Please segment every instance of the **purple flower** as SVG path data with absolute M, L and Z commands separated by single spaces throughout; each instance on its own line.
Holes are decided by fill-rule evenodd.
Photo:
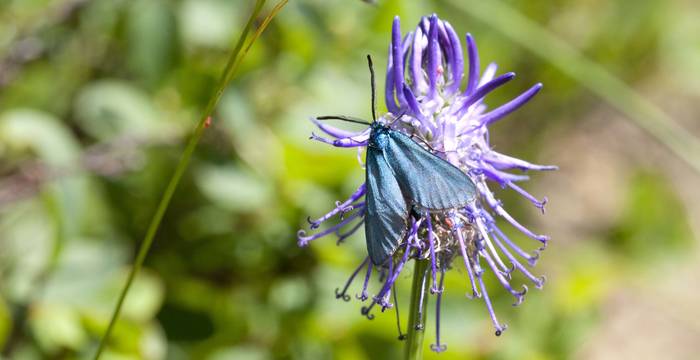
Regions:
M 516 220 L 505 210 L 490 188 L 493 184 L 514 190 L 543 211 L 547 198 L 539 200 L 517 184 L 528 179 L 527 175 L 511 173 L 507 170 L 556 170 L 555 166 L 537 165 L 494 151 L 489 144 L 488 126 L 504 117 L 528 102 L 543 86 L 538 83 L 508 102 L 489 111 L 484 103 L 484 96 L 514 78 L 514 72 L 496 76 L 497 66 L 492 63 L 481 74 L 476 45 L 471 35 L 466 35 L 468 74 L 464 74 L 464 59 L 460 39 L 450 24 L 434 15 L 422 18 L 415 30 L 402 37 L 399 18 L 394 18 L 386 77 L 385 101 L 389 111 L 378 120 L 417 139 L 420 144 L 464 171 L 477 186 L 478 198 L 469 206 L 440 213 L 420 214 L 412 216 L 407 234 L 385 266 L 376 266 L 367 258 L 359 265 L 342 289 L 336 289 L 336 297 L 350 300 L 349 287 L 364 269 L 364 281 L 357 298 L 369 302 L 361 312 L 371 319 L 373 306 L 380 306 L 382 311 L 393 306 L 390 299 L 393 286 L 404 266 L 411 259 L 430 259 L 431 293 L 437 294 L 436 343 L 430 347 L 437 352 L 446 349 L 439 336 L 440 305 L 444 273 L 459 256 L 468 276 L 469 297 L 482 299 L 499 336 L 507 327 L 498 321 L 484 284 L 483 275 L 489 271 L 515 299 L 514 305 L 520 305 L 528 288 L 523 284 L 519 290 L 510 285 L 511 274 L 515 271 L 522 273 L 537 289 L 542 287 L 545 278 L 533 275 L 528 268 L 535 265 L 541 251 L 546 247 L 548 237 L 534 233 Z M 339 244 L 362 226 L 365 214 L 364 183 L 346 201 L 338 202 L 333 210 L 318 219 L 309 221 L 314 231 L 330 218 L 340 218 L 339 223 L 309 235 L 302 229 L 298 234 L 299 246 L 305 246 L 315 239 L 334 233 Z M 335 128 L 313 119 L 315 123 L 330 139 L 312 134 L 312 138 L 339 147 L 357 147 L 359 152 L 367 146 L 369 129 L 355 133 Z M 527 252 L 506 236 L 496 223 L 498 217 L 540 244 L 537 250 Z M 374 296 L 370 296 L 369 281 L 377 273 L 381 284 Z M 467 84 L 462 89 L 463 78 Z

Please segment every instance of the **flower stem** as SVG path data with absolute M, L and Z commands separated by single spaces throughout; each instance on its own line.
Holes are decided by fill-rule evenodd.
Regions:
M 205 130 L 208 126 L 209 119 L 229 83 L 235 75 L 242 61 L 252 46 L 265 29 L 269 23 L 286 4 L 288 0 L 280 0 L 257 28 L 249 41 L 248 35 L 266 0 L 257 0 L 246 25 L 230 55 L 215 91 L 209 101 L 192 135 L 162 196 L 156 211 L 150 223 L 126 282 L 119 296 L 108 326 L 103 336 L 93 359 L 98 360 L 103 352 L 118 319 L 124 302 L 132 284 L 142 265 L 149 251 L 162 219 L 182 176 L 187 168 L 195 149 Z
M 409 311 L 409 318 L 407 332 L 407 338 L 405 348 L 405 360 L 419 360 L 423 358 L 423 342 L 427 312 L 428 294 L 427 290 L 428 286 L 427 276 L 428 272 L 429 261 L 425 260 L 416 260 L 414 270 Z

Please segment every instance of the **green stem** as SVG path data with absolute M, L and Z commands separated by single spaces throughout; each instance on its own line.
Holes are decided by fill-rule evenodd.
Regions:
M 429 263 L 427 260 L 416 260 L 414 270 L 409 311 L 409 318 L 407 332 L 407 337 L 405 347 L 405 360 L 420 360 L 423 356 L 423 341 L 427 314 L 428 292 L 428 280 L 427 271 Z
M 642 128 L 695 170 L 700 172 L 700 140 L 684 129 L 670 118 L 663 110 L 645 98 L 599 64 L 587 58 L 578 50 L 545 28 L 502 1 L 462 0 L 451 0 L 450 4 L 498 30 L 513 41 L 551 63 L 563 73 L 575 80 L 624 114 L 638 126 Z
M 93 360 L 98 360 L 103 352 L 118 319 L 125 299 L 136 276 L 139 272 L 152 244 L 163 217 L 182 176 L 187 168 L 195 149 L 207 126 L 208 120 L 213 112 L 229 82 L 233 79 L 242 61 L 252 46 L 278 12 L 285 6 L 288 0 L 281 0 L 270 12 L 260 25 L 247 43 L 248 35 L 266 0 L 257 0 L 248 21 L 231 54 L 214 93 L 210 99 L 192 135 L 164 192 L 146 233 L 126 282 L 120 294 L 106 331 L 101 340 Z

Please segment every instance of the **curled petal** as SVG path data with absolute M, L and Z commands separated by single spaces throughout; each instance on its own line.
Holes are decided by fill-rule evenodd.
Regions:
M 353 132 L 345 130 L 339 129 L 330 125 L 324 123 L 314 118 L 309 119 L 320 129 L 327 134 L 336 138 L 336 139 L 343 138 L 349 138 L 368 137 L 369 133 L 369 128 L 358 132 Z
M 308 236 L 306 235 L 306 231 L 300 229 L 297 233 L 298 245 L 302 247 L 306 246 L 310 242 L 317 239 L 336 232 L 341 228 L 354 220 L 359 217 L 364 215 L 364 208 L 359 208 L 359 210 L 347 218 L 336 225 L 325 230 L 321 232 Z
M 446 93 L 450 94 L 454 93 L 458 90 L 462 80 L 464 71 L 464 61 L 460 44 L 460 40 L 457 34 L 449 23 L 445 21 L 444 25 L 449 41 L 449 48 L 452 59 L 449 63 L 449 67 L 451 76 L 451 80 L 446 89 Z
M 482 116 L 481 121 L 482 126 L 487 126 L 516 110 L 525 104 L 541 90 L 543 84 L 538 83 L 514 99 L 503 105 Z
M 438 69 L 440 58 L 438 39 L 438 29 L 437 22 L 438 20 L 436 15 L 432 15 L 430 18 L 430 27 L 428 33 L 428 58 L 427 73 L 429 81 L 429 86 L 428 97 L 433 98 L 437 95 Z
M 466 38 L 467 50 L 469 62 L 469 74 L 467 82 L 467 87 L 465 91 L 465 95 L 471 95 L 476 89 L 477 85 L 479 81 L 479 59 L 476 44 L 471 34 L 467 33 Z
M 472 94 L 466 96 L 460 110 L 461 114 L 462 113 L 466 112 L 468 108 L 478 101 L 482 100 L 487 94 L 494 90 L 513 79 L 515 77 L 515 73 L 511 72 L 499 76 L 483 85 L 479 86 Z

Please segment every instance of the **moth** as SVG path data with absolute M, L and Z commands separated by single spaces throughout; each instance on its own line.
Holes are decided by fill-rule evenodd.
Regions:
M 323 116 L 316 119 L 323 120 L 333 119 L 370 125 L 370 132 L 365 161 L 366 167 L 366 199 L 365 234 L 368 254 L 374 265 L 381 266 L 389 260 L 407 234 L 410 217 L 420 214 L 445 211 L 466 206 L 476 198 L 476 186 L 468 175 L 458 168 L 425 148 L 403 133 L 376 120 L 375 77 L 371 58 L 368 54 L 367 58 L 371 76 L 372 100 L 372 123 L 346 116 Z M 404 115 L 399 115 L 395 121 Z

